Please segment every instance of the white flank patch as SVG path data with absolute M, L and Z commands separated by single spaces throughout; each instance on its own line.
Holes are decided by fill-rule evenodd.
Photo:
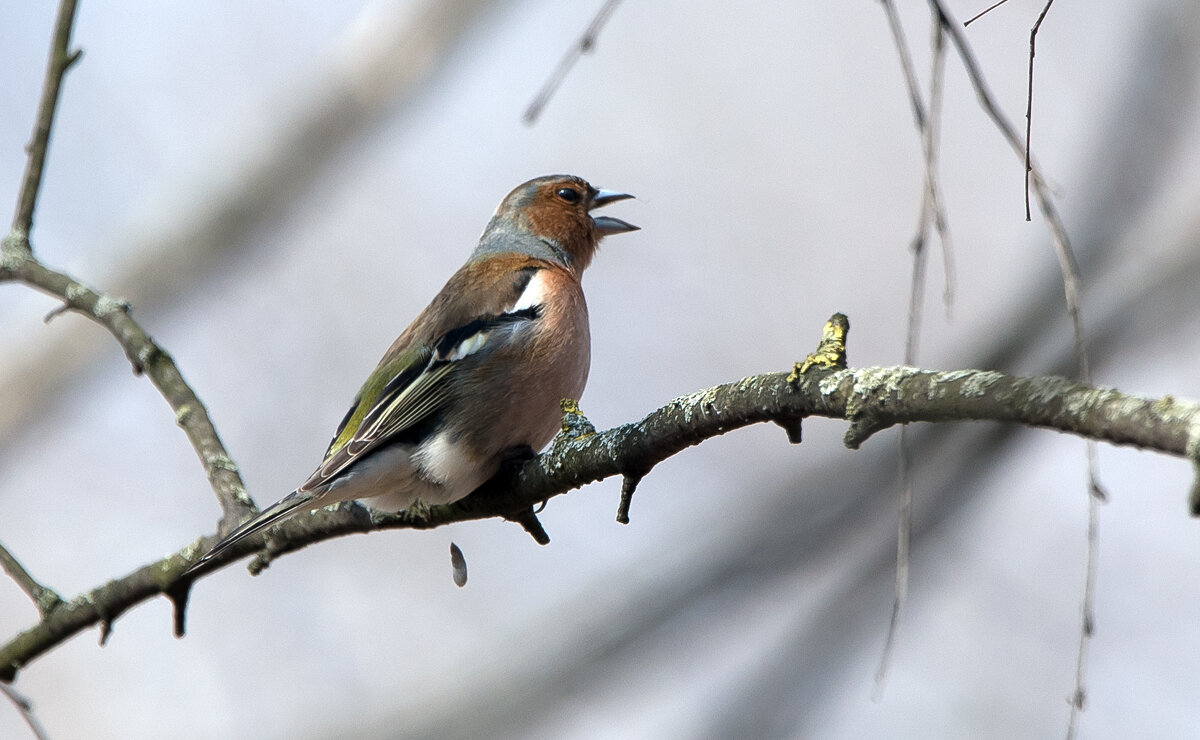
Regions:
M 476 488 L 487 476 L 478 463 L 459 442 L 454 441 L 448 433 L 443 431 L 422 443 L 413 456 L 413 461 L 424 477 L 441 485 L 443 489 L 442 500 L 426 502 L 437 503 L 451 502 L 463 497 Z
M 541 269 L 534 273 L 525 289 L 509 312 L 515 312 L 530 308 L 537 305 L 545 303 L 545 298 L 547 294 L 547 270 Z
M 517 300 L 505 313 L 514 313 L 540 305 L 544 304 L 547 293 L 547 282 L 544 276 L 546 270 L 539 270 L 534 273 L 526 287 Z M 465 339 L 453 347 L 449 353 L 441 359 L 451 362 L 458 361 L 479 351 L 484 347 L 491 337 L 491 332 L 484 331 L 475 334 Z

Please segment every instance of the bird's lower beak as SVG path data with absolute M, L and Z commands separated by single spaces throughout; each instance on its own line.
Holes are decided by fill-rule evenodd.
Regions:
M 622 233 L 639 230 L 641 228 L 631 224 L 622 220 L 606 216 L 593 217 L 593 220 L 596 231 L 603 235 L 608 235 Z
M 607 216 L 593 217 L 596 230 L 602 235 L 609 235 L 639 230 L 639 227 L 619 219 Z M 598 190 L 591 200 L 591 209 L 604 206 L 614 202 L 635 198 L 630 194 L 607 190 Z

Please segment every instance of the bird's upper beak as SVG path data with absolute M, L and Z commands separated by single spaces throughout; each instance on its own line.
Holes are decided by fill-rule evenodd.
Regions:
M 607 216 L 592 217 L 596 229 L 602 236 L 639 230 L 639 227 L 619 219 Z M 614 202 L 635 198 L 630 194 L 607 190 L 598 190 L 592 198 L 589 210 L 607 205 Z

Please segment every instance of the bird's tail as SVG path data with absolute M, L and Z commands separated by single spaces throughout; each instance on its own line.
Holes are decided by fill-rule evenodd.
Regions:
M 215 544 L 206 554 L 188 568 L 183 575 L 191 573 L 239 542 L 305 509 L 303 507 L 316 508 L 320 505 L 315 502 L 315 496 L 307 492 L 295 491 L 267 508 L 254 517 L 242 524 Z

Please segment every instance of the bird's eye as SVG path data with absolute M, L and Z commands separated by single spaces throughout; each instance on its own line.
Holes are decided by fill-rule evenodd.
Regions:
M 575 189 L 563 187 L 557 190 L 556 195 L 564 201 L 568 203 L 574 204 L 579 202 L 581 198 L 581 194 Z

